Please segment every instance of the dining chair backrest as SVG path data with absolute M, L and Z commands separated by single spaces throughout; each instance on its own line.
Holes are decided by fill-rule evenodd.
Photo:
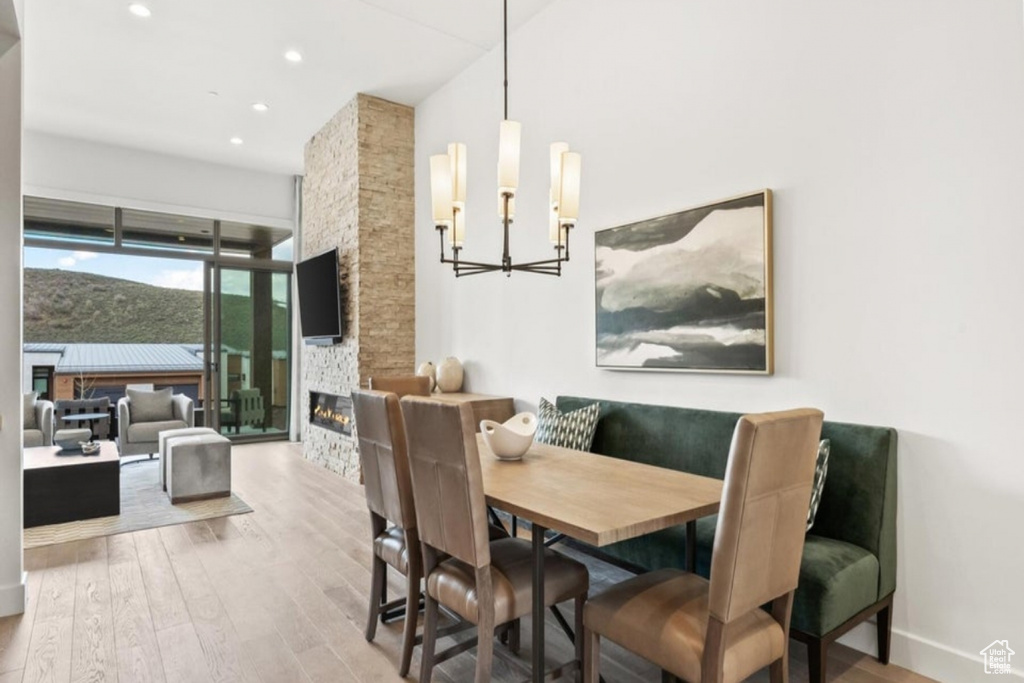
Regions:
M 430 378 L 426 376 L 407 375 L 393 376 L 371 377 L 369 381 L 369 388 L 373 390 L 392 392 L 396 394 L 401 398 L 407 395 L 429 396 L 431 392 Z
M 477 448 L 472 409 L 468 405 L 444 403 L 427 398 L 408 396 L 400 401 L 405 422 L 418 529 L 421 542 L 477 568 L 490 565 L 489 533 L 481 467 Z
M 711 564 L 709 596 L 709 609 L 712 615 L 725 624 L 794 590 L 797 585 L 806 529 L 806 521 L 823 418 L 822 412 L 814 409 L 799 409 L 790 411 L 741 416 L 736 426 L 728 460 Z
M 403 419 L 397 395 L 387 392 L 360 390 L 352 391 L 353 406 L 366 499 L 370 511 L 408 530 L 416 528 L 416 522 Z

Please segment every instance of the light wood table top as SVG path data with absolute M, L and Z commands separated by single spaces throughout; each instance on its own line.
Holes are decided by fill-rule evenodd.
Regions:
M 440 392 L 435 392 L 424 398 L 428 398 L 447 403 L 484 403 L 494 401 L 502 401 L 513 402 L 512 397 L 461 392 L 452 392 L 448 393 Z
M 601 546 L 682 524 L 718 512 L 724 483 L 720 480 L 616 458 L 535 443 L 521 461 L 501 461 L 494 457 L 479 434 L 477 440 L 480 453 L 485 494 L 489 504 L 594 546 Z
M 30 447 L 24 449 L 24 470 L 29 470 L 95 464 L 105 462 L 119 462 L 119 457 L 116 444 L 112 441 L 102 441 L 99 454 L 88 456 L 79 453 L 67 455 L 60 455 L 60 448 L 56 446 Z

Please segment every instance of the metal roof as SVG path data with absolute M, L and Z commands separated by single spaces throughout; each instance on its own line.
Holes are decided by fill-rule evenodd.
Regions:
M 40 353 L 63 354 L 67 344 L 49 343 L 24 343 L 24 353 Z
M 25 353 L 64 352 L 55 369 L 56 373 L 129 373 L 142 371 L 157 372 L 203 372 L 203 361 L 183 346 L 174 344 L 25 344 Z
M 97 374 L 108 373 L 126 374 L 145 372 L 203 372 L 203 344 L 172 344 L 142 343 L 121 344 L 57 343 L 37 343 L 23 344 L 24 354 L 60 354 L 61 358 L 54 367 L 57 374 L 80 373 Z M 238 351 L 225 345 L 221 351 L 228 353 L 237 353 L 245 357 L 250 355 L 248 350 Z M 275 350 L 271 353 L 274 359 L 288 359 L 287 351 Z

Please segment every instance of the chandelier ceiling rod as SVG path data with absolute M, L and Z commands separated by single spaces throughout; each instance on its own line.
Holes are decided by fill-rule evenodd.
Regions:
M 560 142 L 551 145 L 551 189 L 549 199 L 549 238 L 556 252 L 556 258 L 514 264 L 510 254 L 510 230 L 515 210 L 515 196 L 519 181 L 520 123 L 508 119 L 508 0 L 503 0 L 503 117 L 500 128 L 498 176 L 499 182 L 498 208 L 503 230 L 503 250 L 500 264 L 460 260 L 465 233 L 466 173 L 466 145 L 459 143 L 448 144 L 448 153 L 431 156 L 431 186 L 433 219 L 440 238 L 440 262 L 452 265 L 456 277 L 499 271 L 509 276 L 515 271 L 561 276 L 561 263 L 569 261 L 569 236 L 578 219 L 581 158 L 579 154 L 569 151 L 568 144 Z M 445 240 L 446 232 L 452 249 L 452 259 L 445 256 Z

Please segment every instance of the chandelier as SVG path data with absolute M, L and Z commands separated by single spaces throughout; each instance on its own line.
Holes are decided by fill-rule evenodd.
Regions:
M 508 0 L 504 0 L 504 117 L 500 125 L 498 173 L 498 214 L 503 227 L 503 251 L 500 263 L 484 263 L 460 259 L 466 231 L 465 218 L 467 170 L 466 144 L 450 143 L 446 154 L 431 155 L 430 168 L 433 222 L 440 237 L 441 263 L 452 265 L 456 277 L 498 271 L 510 276 L 513 271 L 518 271 L 561 276 L 561 263 L 569 261 L 569 236 L 578 219 L 581 163 L 581 155 L 570 151 L 567 143 L 557 142 L 550 145 L 551 188 L 549 198 L 549 239 L 556 252 L 556 258 L 515 264 L 510 256 L 510 229 L 515 213 L 515 199 L 519 181 L 521 124 L 508 118 Z M 445 254 L 445 234 L 453 252 L 450 259 Z

